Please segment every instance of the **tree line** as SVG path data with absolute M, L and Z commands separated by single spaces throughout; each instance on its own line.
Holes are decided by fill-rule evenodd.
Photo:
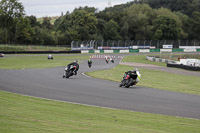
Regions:
M 63 13 L 57 18 L 53 24 L 51 22 L 51 17 L 44 17 L 43 22 L 40 24 L 35 16 L 27 16 L 24 11 L 24 6 L 17 0 L 0 0 L 0 44 L 26 44 L 49 45 L 69 45 L 73 40 L 77 41 L 90 40 L 180 40 L 178 39 L 187 40 L 200 40 L 200 0 L 135 0 L 125 4 L 117 5 L 113 7 L 105 8 L 105 10 L 101 11 L 93 7 L 81 7 L 74 9 L 74 11 L 70 13 L 69 12 Z

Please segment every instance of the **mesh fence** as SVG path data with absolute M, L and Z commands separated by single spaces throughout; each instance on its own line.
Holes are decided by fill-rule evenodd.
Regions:
M 72 41 L 71 44 L 71 48 L 75 50 L 84 49 L 99 49 L 104 48 L 104 49 L 108 48 L 117 49 L 125 49 L 132 48 L 136 46 L 138 48 L 163 48 L 164 45 L 171 46 L 173 47 L 171 48 L 179 48 L 182 46 L 189 46 L 194 47 L 192 46 L 200 47 L 200 40 L 106 40 L 108 41 L 102 40 L 91 40 L 87 41 Z

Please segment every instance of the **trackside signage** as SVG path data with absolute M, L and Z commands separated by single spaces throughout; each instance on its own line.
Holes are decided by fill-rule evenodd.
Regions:
M 150 49 L 139 49 L 139 52 L 143 53 L 150 52 Z
M 200 46 L 179 46 L 180 49 L 200 49 Z
M 160 49 L 160 52 L 172 52 L 172 49 Z
M 173 47 L 173 45 L 169 44 L 171 45 L 163 45 L 163 48 L 166 49 L 172 49 Z

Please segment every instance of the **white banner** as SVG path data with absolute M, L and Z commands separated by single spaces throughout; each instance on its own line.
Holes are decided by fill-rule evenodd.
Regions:
M 129 50 L 120 50 L 120 53 L 129 53 Z
M 170 49 L 174 48 L 173 47 L 173 45 L 163 45 L 163 48 Z
M 172 49 L 160 49 L 160 52 L 172 52 Z
M 185 47 L 184 52 L 196 52 L 196 49 L 192 48 L 186 48 Z
M 100 50 L 95 50 L 95 53 L 100 53 Z
M 113 50 L 104 50 L 104 53 L 113 53 Z
M 143 53 L 150 52 L 150 49 L 139 49 L 139 52 Z
M 184 49 L 198 49 L 196 48 L 200 49 L 200 46 L 179 46 L 179 48 Z
M 89 50 L 81 50 L 81 53 L 89 53 Z
M 138 46 L 132 46 L 132 49 L 138 49 Z

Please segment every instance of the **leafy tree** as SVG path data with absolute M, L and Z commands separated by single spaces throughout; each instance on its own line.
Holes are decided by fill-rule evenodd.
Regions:
M 127 9 L 127 16 L 124 17 L 123 20 L 125 24 L 127 21 L 129 28 L 129 39 L 133 40 L 136 39 L 150 39 L 151 35 L 152 23 L 153 19 L 156 17 L 155 12 L 153 9 L 146 4 L 135 4 L 131 6 Z
M 200 37 L 200 33 L 199 35 L 200 31 L 200 12 L 194 11 L 192 14 L 192 16 L 190 20 L 190 25 L 191 23 L 190 27 L 191 25 L 191 29 L 190 36 L 189 34 L 190 39 L 198 39 L 199 41 Z
M 193 11 L 200 11 L 200 1 L 198 0 L 140 0 L 140 3 L 144 3 L 149 4 L 152 8 L 156 9 L 161 8 L 161 7 L 170 9 L 172 11 L 178 11 L 189 16 L 191 16 Z
M 70 21 L 71 17 L 70 19 L 70 14 L 68 11 L 65 15 L 60 17 L 55 21 L 54 25 L 54 29 L 57 31 L 62 31 L 63 33 L 67 30 L 69 30 L 70 26 L 71 28 Z
M 97 27 L 96 25 L 98 32 L 97 30 L 98 34 L 102 34 L 104 30 L 106 22 L 104 19 L 99 18 L 98 20 Z
M 181 22 L 180 35 L 180 39 L 188 39 L 188 36 L 191 31 L 191 29 L 190 24 L 191 26 L 190 22 L 190 18 L 186 15 L 180 12 L 174 12 L 179 18 L 179 19 Z
M 118 32 L 119 27 L 117 23 L 113 20 L 111 20 L 105 24 L 104 35 L 104 39 L 107 40 L 117 40 L 121 38 Z
M 173 13 L 170 9 L 164 8 L 160 8 L 156 10 L 156 15 L 157 17 L 161 16 L 165 16 L 171 18 L 175 20 L 178 26 L 181 26 L 182 24 L 182 23 L 180 19 L 174 11 Z
M 30 24 L 29 18 L 25 17 L 26 18 L 20 17 L 18 20 L 17 24 L 16 28 L 17 26 L 16 33 L 16 41 L 19 43 L 32 43 L 32 37 L 34 33 L 34 32 Z
M 16 28 L 18 19 L 19 18 L 23 16 L 24 16 L 24 8 L 22 4 L 16 0 L 1 0 L 0 3 L 0 26 L 3 30 L 4 33 L 3 36 L 5 39 L 5 43 L 8 42 L 13 42 L 15 37 Z
M 79 29 L 84 28 L 86 32 L 87 30 L 89 34 L 93 34 L 96 33 L 97 18 L 96 17 L 94 14 L 95 13 L 88 13 L 87 11 L 83 10 L 75 10 L 70 16 L 71 20 L 70 18 L 70 22 L 71 26 L 75 28 L 75 29 Z M 79 28 L 80 27 L 82 28 Z
M 49 29 L 49 30 L 53 28 L 52 24 L 51 23 L 51 18 L 49 17 L 44 17 L 43 20 L 42 24 L 42 28 L 44 28 Z
M 83 10 L 89 13 L 94 13 L 94 15 L 97 11 L 97 9 L 93 7 L 90 7 L 86 6 L 84 7 L 80 7 L 75 9 L 74 11 L 79 10 Z
M 158 17 L 156 20 L 155 18 L 154 25 L 154 39 L 161 40 L 174 40 L 179 39 L 180 34 L 179 27 L 178 29 L 177 24 L 175 20 L 165 16 L 162 16 Z
M 121 29 L 120 33 L 121 37 L 125 40 L 128 40 L 129 38 L 129 26 L 127 22 L 126 21 Z
M 40 23 L 38 22 L 36 17 L 32 15 L 31 16 L 27 16 L 28 20 L 29 19 L 31 27 L 40 26 Z

